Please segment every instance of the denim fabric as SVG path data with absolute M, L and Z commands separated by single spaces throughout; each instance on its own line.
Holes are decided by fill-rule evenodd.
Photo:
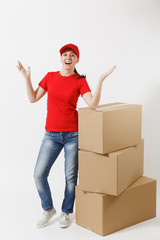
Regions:
M 64 132 L 56 132 L 46 131 L 43 139 L 41 145 L 36 164 L 34 171 L 34 178 L 37 190 L 41 199 L 42 208 L 46 211 L 50 210 L 54 207 L 53 204 L 50 188 L 47 179 L 51 168 L 64 146 L 65 168 L 65 186 L 64 197 L 62 205 L 62 211 L 68 213 L 72 213 L 74 204 L 75 196 L 75 185 L 77 185 L 78 171 L 78 131 Z

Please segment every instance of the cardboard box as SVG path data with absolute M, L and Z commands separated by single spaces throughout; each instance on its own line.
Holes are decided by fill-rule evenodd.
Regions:
M 120 150 L 110 153 L 103 155 L 88 151 L 82 150 L 78 150 L 79 170 L 79 188 L 86 191 L 103 193 L 117 196 L 122 192 L 130 185 L 143 175 L 144 146 L 144 140 L 142 139 L 138 145 Z
M 81 149 L 103 154 L 114 151 L 131 146 L 136 145 L 141 141 L 141 126 L 142 118 L 141 120 L 142 110 L 142 105 L 133 104 L 115 103 L 109 104 L 99 105 L 96 110 L 89 108 L 91 107 L 79 108 L 78 111 L 78 128 L 79 132 L 78 143 L 78 148 Z
M 143 176 L 134 183 L 121 194 L 117 196 L 106 195 L 98 193 L 91 193 L 80 190 L 78 184 L 76 187 L 75 215 L 76 224 L 77 224 L 94 232 L 103 236 L 107 235 L 111 233 L 130 226 L 137 223 L 147 220 L 156 216 L 156 180 Z

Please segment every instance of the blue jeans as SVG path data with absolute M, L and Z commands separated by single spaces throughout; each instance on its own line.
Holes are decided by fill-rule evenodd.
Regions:
M 42 208 L 46 211 L 50 211 L 53 207 L 53 203 L 50 188 L 47 179 L 51 168 L 57 158 L 63 147 L 64 147 L 65 167 L 65 186 L 64 197 L 62 205 L 62 211 L 68 213 L 72 213 L 74 204 L 75 196 L 75 185 L 77 185 L 78 171 L 78 131 L 62 132 L 53 132 L 45 130 L 45 134 L 43 139 L 41 145 L 36 164 L 34 171 L 34 178 L 37 190 L 41 199 Z

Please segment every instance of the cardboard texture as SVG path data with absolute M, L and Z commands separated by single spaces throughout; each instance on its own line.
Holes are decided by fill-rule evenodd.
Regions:
M 82 150 L 78 150 L 79 170 L 79 188 L 85 191 L 96 192 L 113 195 L 117 196 L 122 192 L 130 185 L 143 175 L 144 143 L 143 138 L 138 145 L 120 150 L 110 153 L 103 155 L 88 151 Z
M 76 206 L 75 216 L 76 224 L 77 224 L 103 236 L 105 236 L 111 233 L 130 226 L 137 223 L 147 220 L 156 216 L 156 180 L 144 176 L 141 177 L 121 194 L 118 196 L 114 196 L 97 193 L 83 192 L 85 191 L 80 190 L 79 186 L 76 186 L 76 197 L 75 208 Z
M 115 103 L 110 104 L 106 104 L 100 105 L 95 110 L 88 107 L 78 109 L 78 127 L 79 131 L 78 142 L 78 149 L 86 150 L 102 154 L 104 154 L 131 146 L 137 145 L 141 140 L 141 139 L 142 105 L 133 104 Z

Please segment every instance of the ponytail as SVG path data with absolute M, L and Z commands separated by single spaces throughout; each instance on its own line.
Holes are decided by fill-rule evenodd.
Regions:
M 74 68 L 74 72 L 78 74 L 78 78 L 77 76 L 78 80 L 80 78 L 86 78 L 86 75 L 81 75 L 77 72 L 76 68 Z

